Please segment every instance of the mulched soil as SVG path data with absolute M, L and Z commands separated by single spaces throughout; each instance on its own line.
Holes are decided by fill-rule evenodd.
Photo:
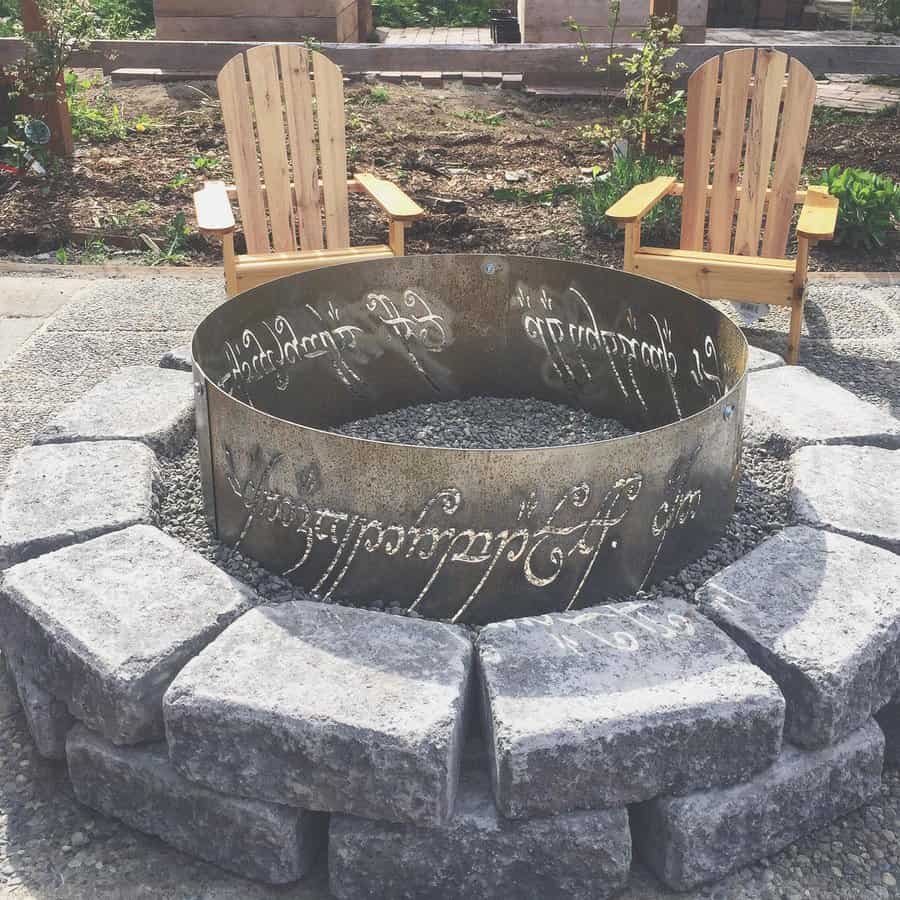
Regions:
M 347 137 L 351 169 L 374 171 L 396 181 L 430 210 L 428 217 L 409 229 L 407 252 L 502 252 L 584 259 L 610 265 L 621 265 L 621 241 L 586 237 L 573 199 L 565 195 L 554 202 L 501 202 L 491 196 L 492 189 L 509 188 L 535 193 L 565 183 L 584 181 L 591 166 L 608 164 L 608 153 L 583 139 L 579 131 L 587 124 L 609 119 L 605 101 L 533 98 L 515 91 L 450 84 L 439 90 L 410 85 L 388 85 L 386 102 L 378 102 L 369 84 L 357 83 L 347 86 Z M 191 193 L 205 177 L 232 177 L 213 84 L 117 86 L 112 93 L 128 117 L 144 113 L 155 118 L 158 128 L 104 144 L 79 144 L 74 160 L 60 161 L 58 171 L 47 179 L 0 177 L 0 256 L 44 256 L 66 245 L 68 261 L 98 262 L 107 252 L 96 241 L 112 246 L 112 260 L 140 261 L 143 234 L 159 239 L 180 210 L 191 220 Z M 900 120 L 895 114 L 866 116 L 823 110 L 816 113 L 806 156 L 807 172 L 814 177 L 827 165 L 853 165 L 900 178 Z M 900 270 L 900 242 L 879 253 L 862 252 L 823 243 L 812 252 L 812 269 Z M 351 197 L 351 227 L 354 244 L 385 242 L 386 222 L 375 206 L 360 197 Z M 199 235 L 191 235 L 187 263 L 218 264 L 219 248 Z M 191 162 L 198 155 L 215 160 L 211 173 L 196 171 Z M 524 173 L 521 181 L 507 182 L 506 172 Z

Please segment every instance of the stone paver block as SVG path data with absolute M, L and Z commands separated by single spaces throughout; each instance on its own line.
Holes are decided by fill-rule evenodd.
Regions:
M 64 702 L 57 699 L 21 672 L 14 669 L 14 664 L 9 663 L 9 672 L 16 689 L 29 731 L 40 755 L 50 759 L 65 759 L 65 743 L 67 734 L 75 723 Z
M 0 569 L 67 545 L 139 523 L 152 524 L 156 519 L 158 474 L 157 458 L 147 446 L 133 441 L 108 441 L 22 447 L 13 458 L 0 503 Z
M 900 685 L 900 557 L 888 551 L 827 531 L 797 525 L 780 532 L 716 575 L 696 593 L 701 609 L 743 645 L 752 659 L 777 681 L 787 701 L 785 739 L 802 747 L 815 748 L 838 740 L 858 727 L 889 700 Z
M 163 737 L 162 695 L 177 672 L 228 624 L 256 601 L 253 592 L 171 537 L 150 526 L 137 525 L 38 557 L 6 570 L 0 593 L 0 641 L 14 668 L 66 703 L 72 714 L 116 743 L 134 743 Z
M 104 814 L 118 818 L 133 828 L 156 836 L 172 846 L 245 877 L 276 884 L 294 881 L 305 875 L 326 842 L 327 816 L 290 807 L 220 794 L 186 780 L 169 763 L 164 742 L 133 747 L 117 747 L 79 724 L 70 733 L 66 746 L 69 772 L 75 795 L 80 802 Z
M 652 603 L 632 602 L 491 624 L 483 629 L 477 642 L 485 722 L 496 801 L 503 815 L 518 817 L 623 805 L 666 793 L 675 793 L 745 780 L 771 762 L 780 751 L 785 702 L 773 681 L 750 662 L 745 653 L 687 603 L 671 598 Z
M 728 788 L 694 793 L 681 798 L 662 797 L 631 808 L 635 851 L 668 887 L 681 891 L 718 879 L 755 860 L 774 854 L 800 837 L 852 811 L 877 794 L 881 786 L 884 738 L 873 720 L 835 745 L 816 751 L 802 751 L 788 744 L 775 764 L 749 782 Z
M 123 439 L 140 440 L 159 453 L 172 453 L 178 450 L 194 432 L 194 389 L 192 375 L 152 366 L 131 366 L 118 371 L 63 409 L 35 438 L 35 444 Z
M 488 775 L 472 772 L 463 776 L 453 818 L 437 829 L 367 820 L 343 815 L 332 815 L 329 840 L 329 872 L 331 893 L 339 900 L 367 900 L 376 896 L 420 900 L 469 900 L 476 897 L 480 900 L 545 900 L 552 897 L 573 900 L 601 900 L 617 892 L 627 881 L 631 858 L 631 843 L 627 813 L 624 808 L 574 813 L 515 822 L 499 816 L 492 800 Z
M 791 498 L 795 514 L 800 521 L 817 527 L 826 528 L 900 552 L 900 452 L 871 447 L 837 446 L 812 446 L 802 448 L 792 455 L 793 484 Z
M 900 765 L 900 694 L 875 714 L 875 718 L 885 737 L 885 761 L 895 766 Z
M 749 349 L 747 372 L 754 372 L 778 367 L 786 365 L 784 359 L 780 355 L 758 347 L 750 346 Z
M 184 344 L 170 350 L 163 354 L 159 363 L 159 367 L 170 369 L 191 372 L 193 367 L 193 358 L 190 344 Z
M 470 640 L 462 629 L 440 623 L 303 601 L 254 610 L 241 618 L 184 669 L 168 690 L 163 704 L 171 760 L 184 775 L 220 791 L 315 809 L 432 826 L 445 821 L 452 809 L 458 781 L 467 685 L 473 656 Z
M 799 366 L 783 366 L 753 373 L 749 378 L 745 414 L 745 436 L 754 443 L 765 443 L 774 441 L 796 447 L 808 444 L 866 444 L 895 448 L 900 447 L 900 421 L 877 407 L 858 398 L 848 390 Z

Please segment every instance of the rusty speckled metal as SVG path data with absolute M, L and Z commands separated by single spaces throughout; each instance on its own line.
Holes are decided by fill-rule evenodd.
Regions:
M 588 264 L 509 256 L 433 255 L 353 263 L 289 276 L 248 291 L 220 306 L 200 324 L 193 339 L 202 474 L 207 513 L 219 537 L 325 600 L 407 607 L 427 617 L 477 623 L 580 607 L 639 590 L 697 558 L 721 535 L 733 511 L 740 462 L 747 345 L 739 329 L 710 304 L 659 282 Z M 619 419 L 640 433 L 612 440 L 557 447 L 510 450 L 432 448 L 366 440 L 330 433 L 334 425 L 409 405 L 478 395 L 546 399 Z

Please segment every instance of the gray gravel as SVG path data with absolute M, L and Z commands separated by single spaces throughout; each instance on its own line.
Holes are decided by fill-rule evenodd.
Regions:
M 347 423 L 332 430 L 348 436 L 391 442 L 463 449 L 478 448 L 508 449 L 564 445 L 611 439 L 635 433 L 613 418 L 599 418 L 586 411 L 551 402 L 532 399 L 474 397 L 466 399 L 416 405 Z

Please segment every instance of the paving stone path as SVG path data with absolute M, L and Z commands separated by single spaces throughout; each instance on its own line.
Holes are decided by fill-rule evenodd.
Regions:
M 469 694 L 473 649 L 460 629 L 354 610 L 325 615 L 320 606 L 300 603 L 244 613 L 255 601 L 217 569 L 143 523 L 62 547 L 9 568 L 0 631 L 42 752 L 58 758 L 60 733 L 72 724 L 47 698 L 64 697 L 70 710 L 106 737 L 69 731 L 76 795 L 178 847 L 272 882 L 293 878 L 324 836 L 316 816 L 301 817 L 279 805 L 320 796 L 322 808 L 333 806 L 336 794 L 348 787 L 334 779 L 304 782 L 311 772 L 343 752 L 353 800 L 394 821 L 366 822 L 350 816 L 334 816 L 332 890 L 339 898 L 370 896 L 373 881 L 400 886 L 408 896 L 433 896 L 428 879 L 441 877 L 445 896 L 506 897 L 513 879 L 520 879 L 520 896 L 603 896 L 618 889 L 633 855 L 622 807 L 502 821 L 491 813 L 494 799 L 503 803 L 502 778 L 488 787 L 477 747 L 467 757 L 461 785 L 454 784 L 455 762 L 462 756 L 460 722 Z M 635 772 L 636 793 L 612 802 L 649 798 L 655 790 L 690 791 L 686 796 L 647 801 L 644 821 L 658 859 L 635 828 L 634 852 L 674 888 L 725 875 L 760 852 L 785 851 L 686 897 L 888 897 L 897 889 L 900 780 L 892 768 L 877 778 L 885 750 L 881 732 L 865 717 L 888 702 L 898 685 L 896 553 L 821 522 L 793 527 L 754 550 L 775 555 L 775 565 L 797 572 L 797 546 L 826 546 L 824 556 L 799 576 L 781 579 L 775 603 L 762 608 L 755 603 L 772 585 L 754 584 L 738 561 L 701 595 L 701 610 L 717 617 L 760 668 L 720 636 L 699 612 L 674 600 L 672 607 L 622 608 L 618 630 L 594 632 L 583 612 L 522 626 L 534 642 L 529 658 L 556 695 L 576 704 L 581 691 L 602 690 L 620 676 L 590 642 L 614 634 L 620 652 L 638 654 L 623 671 L 655 673 L 670 693 L 655 700 L 664 714 L 635 744 L 649 753 Z M 6 858 L 0 858 L 0 879 L 21 896 L 276 897 L 270 890 L 183 857 L 105 817 L 76 806 L 62 765 L 42 760 L 25 733 L 20 712 L 0 702 L 0 760 L 16 775 L 0 779 L 0 810 L 6 815 Z M 133 328 L 120 337 L 144 344 L 121 363 L 85 365 L 77 391 L 51 326 L 28 342 L 0 373 L 32 399 L 56 382 L 67 400 L 82 397 L 122 364 L 154 364 L 165 350 L 184 344 L 187 334 L 155 352 L 148 338 L 131 338 L 171 299 L 198 302 L 196 285 L 162 284 L 162 292 L 127 285 L 128 305 L 105 285 L 86 291 L 60 318 L 78 347 L 78 325 L 91 324 L 105 363 L 116 358 L 116 331 L 103 316 L 119 316 Z M 796 440 L 780 433 L 779 393 L 764 389 L 777 374 L 779 387 L 794 382 L 822 387 L 796 368 L 786 383 L 781 366 L 753 373 L 749 382 L 758 420 L 770 423 L 786 452 L 848 441 L 866 446 L 895 439 L 887 414 L 896 411 L 897 384 L 885 393 L 860 365 L 830 368 L 836 341 L 813 337 L 803 360 L 817 369 L 836 372 L 847 389 L 840 403 L 818 410 L 818 433 L 809 426 Z M 768 742 L 754 749 L 761 767 L 781 749 L 775 765 L 758 774 L 737 750 L 733 759 L 706 758 L 708 781 L 699 780 L 690 758 L 671 753 L 672 773 L 655 764 L 653 751 L 697 738 L 697 719 L 683 712 L 694 691 L 670 686 L 664 650 L 683 643 L 682 677 L 735 693 L 711 698 L 704 726 L 739 742 L 741 721 L 752 709 Z M 501 628 L 490 626 L 474 647 L 490 665 L 483 665 L 484 716 L 488 724 L 502 721 L 503 676 L 512 657 Z M 384 794 L 375 760 L 401 767 L 414 787 L 398 807 Z M 319 656 L 329 684 L 276 677 L 280 662 Z M 388 718 L 366 703 L 365 740 L 346 740 L 346 722 L 361 714 L 359 697 L 393 692 Z M 44 417 L 20 402 L 23 430 L 6 437 L 8 455 L 61 409 L 54 399 Z M 625 691 L 610 722 L 599 723 L 613 737 L 648 710 Z M 269 756 L 241 767 L 243 727 L 271 736 Z M 299 783 L 279 781 L 276 749 L 290 744 L 295 758 L 310 760 Z M 634 900 L 667 895 L 640 864 L 623 896 Z M 812 306 L 838 334 L 847 328 L 834 308 L 848 298 L 824 292 Z M 316 868 L 291 896 L 324 898 L 327 874 Z M 406 650 L 386 633 L 395 628 L 423 629 L 424 651 Z M 103 597 L 102 614 L 89 617 L 88 586 L 73 575 L 86 566 Z M 684 838 L 696 833 L 697 810 L 721 827 L 701 847 Z M 165 690 L 165 728 L 174 767 L 156 749 L 128 745 L 161 736 Z M 774 682 L 786 695 L 786 732 L 805 752 L 780 743 L 782 710 Z M 882 329 L 864 350 L 890 352 L 896 332 Z M 209 790 L 243 779 L 241 790 L 257 795 L 251 802 Z M 802 834 L 861 802 L 873 801 L 810 838 Z M 821 640 L 829 620 L 845 629 L 847 647 Z M 226 701 L 233 707 L 211 738 L 207 724 Z M 506 737 L 492 742 L 495 772 L 511 744 Z M 168 418 L 157 447 L 178 430 L 178 416 Z M 897 699 L 880 713 L 890 735 Z M 779 610 L 794 610 L 784 643 Z M 158 588 L 186 573 L 183 586 L 165 593 Z M 366 666 L 345 647 L 366 646 Z M 460 817 L 445 821 L 456 791 Z M 732 723 L 728 703 L 746 704 Z M 146 801 L 140 811 L 129 800 L 135 790 Z M 515 848 L 526 848 L 529 879 Z M 437 800 L 437 807 L 417 807 L 414 800 Z M 136 589 L 145 608 L 128 605 Z M 884 300 L 889 322 L 897 299 Z M 221 835 L 207 823 L 222 816 Z

